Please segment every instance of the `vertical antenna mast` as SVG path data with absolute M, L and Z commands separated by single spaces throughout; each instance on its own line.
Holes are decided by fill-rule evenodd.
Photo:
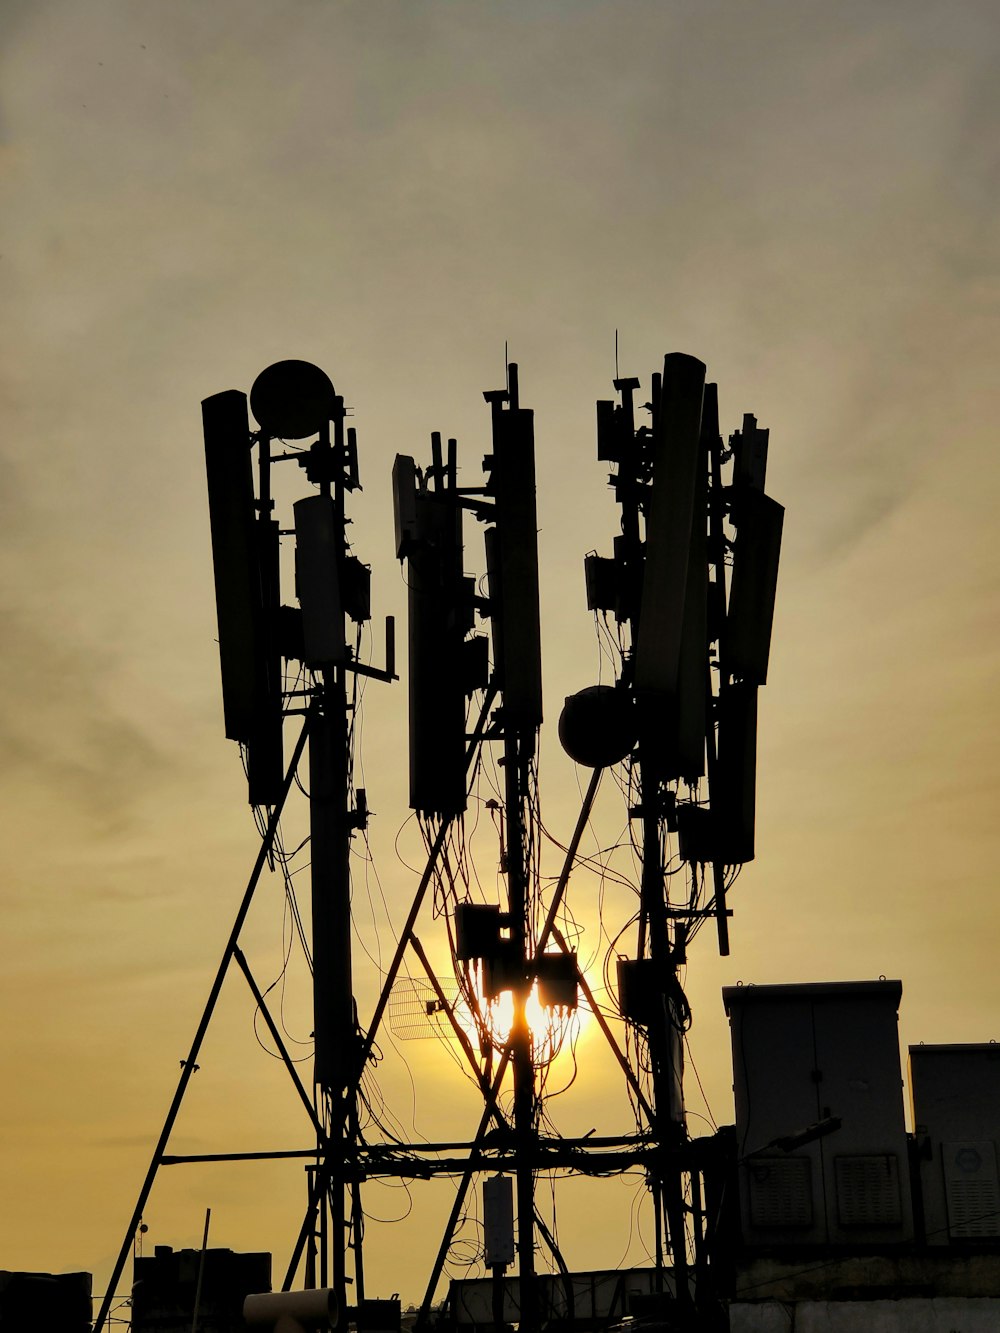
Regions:
M 716 917 L 721 952 L 728 953 L 727 870 L 753 858 L 753 803 L 757 688 L 766 675 L 783 510 L 763 494 L 767 436 L 750 416 L 725 452 L 719 435 L 716 385 L 705 385 L 705 366 L 693 357 L 671 353 L 651 382 L 650 425 L 636 428 L 633 395 L 640 381 L 615 377 L 620 403 L 598 402 L 598 458 L 618 466 L 611 480 L 623 516 L 612 559 L 585 558 L 588 605 L 593 612 L 612 612 L 630 634 L 616 691 L 607 691 L 599 720 L 610 727 L 616 692 L 634 708 L 639 738 L 631 760 L 640 798 L 629 816 L 640 821 L 642 863 L 636 956 L 618 962 L 619 1009 L 648 1051 L 653 1093 L 649 1126 L 662 1151 L 649 1176 L 656 1210 L 657 1272 L 662 1273 L 660 1242 L 663 1221 L 673 1262 L 677 1301 L 688 1307 L 697 1296 L 691 1287 L 684 1214 L 692 1214 L 697 1285 L 704 1279 L 700 1179 L 686 1132 L 683 1092 L 683 1041 L 691 1017 L 679 978 L 690 938 L 705 918 Z M 584 722 L 593 690 L 569 698 L 560 727 L 566 748 L 576 758 L 588 745 Z M 691 883 L 685 900 L 672 899 L 665 851 L 670 833 L 678 834 L 680 859 L 687 867 Z M 736 528 L 731 596 L 726 591 L 727 521 Z M 723 486 L 722 465 L 734 457 L 733 484 Z M 705 903 L 705 866 L 711 864 L 714 895 Z M 690 1181 L 692 1204 L 685 1203 L 685 1178 Z M 677 802 L 682 784 L 689 796 Z
M 534 1262 L 535 1234 L 533 1174 L 537 1157 L 537 1103 L 533 1043 L 526 1007 L 534 978 L 539 890 L 534 862 L 535 761 L 542 706 L 533 412 L 520 406 L 518 366 L 506 365 L 505 388 L 483 394 L 490 406 L 493 451 L 483 462 L 490 475 L 486 486 L 462 491 L 454 479 L 454 446 L 449 442 L 448 486 L 442 494 L 428 485 L 440 469 L 440 436 L 432 436 L 433 464 L 423 478 L 412 459 L 398 456 L 393 470 L 397 555 L 409 561 L 411 805 L 426 816 L 446 821 L 465 810 L 465 793 L 455 788 L 453 701 L 477 688 L 487 684 L 477 669 L 482 639 L 464 640 L 474 603 L 491 621 L 493 666 L 485 708 L 499 698 L 487 738 L 502 745 L 505 905 L 455 904 L 455 964 L 474 1012 L 509 991 L 512 1009 L 511 1030 L 495 1077 L 476 1069 L 488 1103 L 472 1152 L 482 1152 L 481 1138 L 492 1119 L 509 1129 L 495 1102 L 508 1063 L 513 1078 L 513 1161 L 517 1206 L 518 1309 L 525 1332 L 540 1326 Z M 461 589 L 474 581 L 461 577 L 461 530 L 457 515 L 464 506 L 488 524 L 485 536 L 489 597 L 485 600 Z M 418 1324 L 424 1326 L 472 1174 L 471 1166 L 464 1177 L 437 1256 Z M 470 963 L 484 990 L 480 997 L 472 993 Z M 486 1068 L 491 1071 L 494 1037 L 487 1035 Z M 445 823 L 433 847 L 440 848 Z
M 338 1309 L 347 1312 L 347 1283 L 352 1280 L 359 1302 L 364 1300 L 357 1097 L 360 1038 L 353 998 L 349 859 L 352 830 L 365 827 L 367 809 L 363 790 L 351 801 L 347 676 L 351 673 L 395 680 L 392 620 L 386 621 L 386 670 L 358 663 L 346 641 L 345 618 L 360 624 L 370 618 L 369 570 L 349 553 L 345 532 L 344 493 L 359 487 L 355 431 L 345 431 L 345 404 L 323 371 L 304 361 L 282 361 L 265 369 L 251 387 L 250 406 L 261 430 L 250 433 L 246 396 L 233 390 L 206 399 L 203 413 L 226 734 L 246 748 L 250 804 L 268 810 L 266 835 L 144 1182 L 95 1327 L 103 1329 L 135 1229 L 165 1150 L 231 959 L 236 958 L 316 1132 L 320 1165 L 315 1171 L 307 1217 L 285 1285 L 290 1287 L 304 1244 L 308 1243 L 306 1285 L 327 1284 L 330 1256 Z M 259 876 L 275 849 L 281 812 L 309 737 L 315 1059 L 314 1077 L 321 1109 L 317 1116 L 238 944 Z M 272 466 L 297 461 L 316 490 L 294 504 L 297 608 L 279 606 L 279 522 L 273 517 Z M 307 714 L 287 774 L 282 763 L 283 684 L 282 658 L 298 659 L 306 670 L 308 705 L 304 711 L 289 699 L 289 711 Z M 274 454 L 272 441 L 307 439 L 317 437 L 307 450 Z M 347 1275 L 348 1218 L 353 1232 L 354 1275 Z M 258 487 L 254 497 L 251 449 L 258 449 Z
M 507 363 L 507 390 L 484 394 L 492 410 L 493 455 L 486 461 L 492 475 L 486 491 L 493 496 L 495 525 L 487 533 L 490 609 L 494 633 L 494 654 L 501 692 L 499 716 L 502 725 L 509 937 L 513 963 L 511 1050 L 513 1073 L 516 1160 L 517 1244 L 521 1319 L 526 1331 L 537 1328 L 537 1300 L 535 1291 L 533 1162 L 536 1125 L 535 1077 L 526 1007 L 531 988 L 530 966 L 533 955 L 532 866 L 528 859 L 528 809 L 532 794 L 537 732 L 542 720 L 540 628 L 534 459 L 533 412 L 520 408 L 517 364 Z

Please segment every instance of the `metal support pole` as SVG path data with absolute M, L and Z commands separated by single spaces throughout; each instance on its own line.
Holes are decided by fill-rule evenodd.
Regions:
M 537 1325 L 534 1256 L 534 1179 L 531 1159 L 533 1143 L 535 1108 L 535 1086 L 530 1033 L 526 1013 L 526 1003 L 530 989 L 528 974 L 527 869 L 524 859 L 523 791 L 521 777 L 521 749 L 517 733 L 505 736 L 504 752 L 506 820 L 508 836 L 506 848 L 510 937 L 519 967 L 519 980 L 512 993 L 513 1015 L 510 1037 L 513 1072 L 513 1113 L 516 1154 L 517 1241 L 519 1288 L 520 1327 L 527 1333 L 533 1333 Z
M 653 1074 L 655 1118 L 653 1130 L 663 1150 L 660 1184 L 675 1278 L 677 1300 L 684 1304 L 689 1300 L 682 1175 L 679 1167 L 680 1151 L 684 1137 L 682 1071 L 682 1048 L 678 1026 L 680 1020 L 672 996 L 676 979 L 676 959 L 671 948 L 661 847 L 661 826 L 657 769 L 648 744 L 639 745 L 643 845 L 640 893 L 643 915 L 648 922 L 649 954 L 665 984 L 660 1003 L 647 1031 Z
M 678 1301 L 685 1302 L 688 1295 L 686 1247 L 683 1222 L 683 1190 L 681 1174 L 677 1166 L 683 1135 L 683 1104 L 678 1033 L 675 1027 L 679 1021 L 672 998 L 677 965 L 671 947 L 661 846 L 661 817 L 658 774 L 653 748 L 645 737 L 639 748 L 640 787 L 642 815 L 642 870 L 640 887 L 641 919 L 647 923 L 649 955 L 664 983 L 661 999 L 647 1032 L 652 1066 L 655 1116 L 652 1128 L 663 1150 L 659 1182 L 673 1263 Z
M 346 1182 L 354 1152 L 354 1118 L 357 1036 L 353 994 L 350 889 L 350 816 L 348 806 L 348 763 L 347 705 L 344 666 L 332 666 L 324 671 L 319 713 L 309 747 L 310 848 L 312 903 L 314 1025 L 315 1045 L 314 1078 L 328 1101 L 329 1123 L 323 1163 L 317 1171 L 317 1186 L 324 1177 L 329 1187 L 316 1191 L 322 1233 L 329 1207 L 332 1284 L 340 1311 L 347 1308 L 347 1215 Z M 346 461 L 343 398 L 336 396 L 332 413 L 333 441 L 326 426 L 320 434 L 320 449 L 333 455 L 330 473 L 320 479 L 321 494 L 333 496 L 335 557 L 341 569 L 346 553 L 344 466 Z
M 309 742 L 310 850 L 312 893 L 313 981 L 315 1036 L 315 1081 L 332 1097 L 341 1093 L 353 1075 L 356 1050 L 350 939 L 350 895 L 349 872 L 350 830 L 347 803 L 347 755 L 346 700 L 342 680 L 327 680 Z
M 362 1203 L 362 1183 L 360 1178 L 356 1177 L 350 1183 L 352 1248 L 354 1252 L 354 1274 L 356 1303 L 360 1306 L 365 1298 L 365 1284 L 363 1251 L 364 1229 L 364 1215 Z M 351 1109 L 351 1145 L 357 1145 L 360 1141 L 360 1131 L 357 1110 L 357 1103 L 354 1099 Z
M 718 644 L 719 690 L 726 679 L 725 640 L 724 631 L 727 605 L 725 571 L 724 496 L 722 481 L 722 442 L 718 432 L 718 403 L 713 384 L 706 387 L 706 416 L 711 418 L 706 431 L 710 470 L 708 556 L 710 565 L 714 568 L 714 578 L 709 585 L 709 638 Z M 719 791 L 717 772 L 717 752 L 713 703 L 716 696 L 712 686 L 712 669 L 709 663 L 706 691 L 706 754 L 710 795 Z M 721 956 L 728 956 L 730 952 L 724 867 L 718 859 L 712 864 L 719 951 Z
M 327 679 L 309 745 L 315 1066 L 315 1078 L 329 1101 L 330 1119 L 327 1153 L 331 1163 L 329 1198 L 332 1254 L 332 1285 L 341 1309 L 347 1306 L 347 1223 L 346 1182 L 353 1151 L 351 1111 L 358 1045 L 353 999 L 349 862 L 350 822 L 348 809 L 346 696 L 341 674 L 330 672 Z
M 653 1176 L 650 1180 L 650 1190 L 652 1199 L 654 1215 L 654 1240 L 655 1288 L 657 1293 L 662 1293 L 664 1284 L 663 1245 L 661 1203 L 661 1191 L 658 1177 Z
M 317 1207 L 311 1207 L 307 1213 L 309 1228 L 307 1238 L 307 1244 L 304 1283 L 306 1289 L 315 1289 L 317 1285 L 317 1217 L 321 1228 L 324 1215 L 321 1196 Z M 306 1169 L 310 1180 L 309 1195 L 311 1201 L 315 1195 L 314 1182 L 320 1168 L 316 1165 Z
M 320 1196 L 320 1205 L 317 1210 L 319 1253 L 319 1287 L 326 1289 L 329 1282 L 329 1240 L 327 1226 L 327 1211 Z

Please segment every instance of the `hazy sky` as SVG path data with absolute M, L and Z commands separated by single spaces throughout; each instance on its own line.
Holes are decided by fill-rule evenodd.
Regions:
M 489 439 L 482 391 L 502 384 L 505 339 L 536 417 L 547 721 L 541 767 L 545 823 L 565 840 L 578 807 L 578 778 L 553 737 L 562 696 L 596 680 L 599 656 L 581 579 L 584 551 L 609 548 L 617 517 L 594 443 L 594 399 L 611 395 L 617 327 L 622 372 L 647 378 L 668 350 L 697 354 L 719 384 L 724 431 L 750 410 L 771 430 L 770 492 L 788 508 L 771 671 L 761 710 L 758 855 L 733 892 L 732 957 L 718 961 L 707 930 L 691 957 L 692 1049 L 716 1120 L 732 1117 L 727 1031 L 719 990 L 726 983 L 902 977 L 902 1043 L 1000 1038 L 998 859 L 998 296 L 998 15 L 994 1 L 732 2 L 389 0 L 8 1 L 2 10 L 3 483 L 0 493 L 4 969 L 0 970 L 0 1269 L 90 1269 L 102 1291 L 257 846 L 236 750 L 223 738 L 199 401 L 288 356 L 323 364 L 356 414 L 365 494 L 353 505 L 355 550 L 373 565 L 375 615 L 403 614 L 404 588 L 392 548 L 389 473 L 396 451 L 425 455 L 432 428 L 459 436 L 464 482 L 474 485 Z M 178 1151 L 309 1146 L 292 1092 L 252 1038 L 252 1005 L 233 977 L 176 1137 Z M 279 1278 L 305 1195 L 299 1167 L 172 1168 L 150 1201 L 148 1243 L 196 1244 L 210 1204 L 214 1244 L 273 1249 Z M 405 809 L 405 686 L 371 685 L 365 698 L 364 759 L 376 870 L 399 922 L 416 882 L 393 850 Z M 471 1133 L 479 1112 L 433 1042 L 402 1043 L 418 1092 L 387 1057 L 384 1076 L 402 1124 L 431 1136 Z M 419 1295 L 445 1194 L 422 1213 L 418 1187 L 408 1222 L 371 1230 L 373 1294 Z M 560 1233 L 569 1264 L 583 1268 L 622 1258 L 634 1186 L 612 1182 L 607 1235 L 565 1204 Z M 589 1034 L 583 1075 L 558 1108 L 570 1128 L 630 1128 Z M 247 930 L 247 950 L 264 984 L 280 971 L 283 897 L 268 881 Z M 300 962 L 289 983 L 288 1028 L 308 1037 Z M 580 881 L 575 908 L 595 952 L 593 881 Z M 597 824 L 614 834 L 624 815 L 609 783 Z M 373 1190 L 372 1213 L 400 1217 L 406 1197 Z M 493 875 L 496 837 L 486 828 L 475 846 Z M 468 531 L 467 569 L 482 572 L 481 537 Z M 409 824 L 398 846 L 412 860 L 418 844 Z M 430 922 L 421 934 L 438 961 L 442 947 Z

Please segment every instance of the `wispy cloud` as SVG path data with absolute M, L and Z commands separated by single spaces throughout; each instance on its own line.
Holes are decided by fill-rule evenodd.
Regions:
M 2 783 L 9 800 L 16 791 L 43 791 L 54 809 L 69 808 L 85 817 L 95 830 L 109 836 L 128 827 L 134 803 L 157 788 L 173 768 L 172 756 L 118 709 L 102 687 L 100 655 L 88 656 L 80 643 L 61 643 L 31 622 L 24 611 L 0 610 L 0 747 L 5 755 Z

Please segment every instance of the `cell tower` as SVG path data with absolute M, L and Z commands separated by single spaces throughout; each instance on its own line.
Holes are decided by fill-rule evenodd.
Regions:
M 361 662 L 347 632 L 348 621 L 360 626 L 370 618 L 370 571 L 348 548 L 344 499 L 360 486 L 355 429 L 347 426 L 344 401 L 323 371 L 305 361 L 282 361 L 261 372 L 251 390 L 249 405 L 260 429 L 251 431 L 245 394 L 230 390 L 204 400 L 203 418 L 226 735 L 242 746 L 250 802 L 261 814 L 263 841 L 138 1198 L 95 1328 L 100 1333 L 160 1165 L 190 1161 L 239 1160 L 244 1154 L 219 1153 L 187 1157 L 167 1156 L 168 1142 L 231 961 L 241 969 L 316 1134 L 316 1159 L 303 1227 L 295 1243 L 282 1290 L 288 1291 L 306 1255 L 305 1286 L 331 1288 L 334 1307 L 343 1313 L 364 1303 L 363 1269 L 357 1264 L 354 1307 L 347 1300 L 348 1227 L 360 1207 L 356 1162 L 360 1037 L 353 993 L 350 902 L 350 839 L 367 821 L 365 790 L 354 788 L 349 719 L 357 676 L 395 680 L 393 621 L 386 621 L 386 667 L 376 668 Z M 306 1090 L 238 943 L 260 875 L 276 851 L 281 813 L 308 748 L 314 1036 L 313 1095 Z M 272 495 L 272 466 L 291 462 L 302 468 L 312 491 L 293 505 L 293 527 L 280 528 Z M 280 538 L 294 537 L 296 607 L 281 605 Z M 287 768 L 283 761 L 283 724 L 293 717 L 302 721 Z M 306 685 L 285 689 L 282 663 L 299 662 Z M 248 1156 L 303 1156 L 296 1152 Z M 286 441 L 311 443 L 289 448 Z
M 459 489 L 453 440 L 444 463 L 439 436 L 432 437 L 432 461 L 424 474 L 411 458 L 398 457 L 394 472 L 397 554 L 409 563 L 411 804 L 422 816 L 438 911 L 447 921 L 459 995 L 481 1035 L 480 1054 L 465 1050 L 486 1099 L 417 1323 L 427 1325 L 438 1280 L 476 1168 L 512 1176 L 516 1184 L 518 1323 L 530 1331 L 553 1316 L 535 1276 L 536 1245 L 543 1239 L 565 1273 L 565 1264 L 533 1205 L 533 1175 L 542 1168 L 597 1175 L 611 1164 L 646 1167 L 656 1218 L 656 1286 L 683 1321 L 718 1304 L 720 1263 L 710 1267 L 727 1146 L 724 1140 L 694 1145 L 687 1133 L 683 1098 L 684 1035 L 691 1017 L 679 976 L 690 940 L 706 919 L 716 920 L 721 952 L 728 953 L 727 887 L 754 850 L 756 690 L 766 679 L 783 510 L 763 493 L 768 435 L 749 416 L 724 448 L 719 431 L 716 387 L 705 385 L 705 365 L 690 356 L 670 355 L 651 383 L 648 424 L 636 426 L 635 379 L 616 379 L 620 402 L 598 403 L 598 457 L 617 466 L 612 482 L 623 516 L 612 559 L 586 558 L 588 608 L 618 625 L 619 667 L 616 685 L 591 687 L 565 700 L 559 734 L 570 756 L 594 770 L 561 875 L 546 903 L 537 865 L 537 731 L 542 719 L 533 443 L 530 414 L 519 405 L 517 367 L 510 365 L 508 389 L 485 395 L 492 408 L 493 445 L 486 488 Z M 633 955 L 617 959 L 618 1013 L 605 1017 L 556 921 L 603 769 L 622 764 L 642 867 Z M 634 1135 L 576 1140 L 543 1132 L 544 1063 L 524 1016 L 535 983 L 544 1005 L 573 1009 L 582 991 L 621 1068 L 638 1112 Z M 482 745 L 501 749 L 506 900 L 492 905 L 458 897 L 457 839 L 445 833 L 465 808 L 463 783 Z M 479 721 L 463 758 L 460 736 L 461 696 L 483 682 L 481 639 L 468 639 L 474 606 L 492 622 L 492 667 Z M 477 600 L 461 571 L 463 508 L 489 524 L 485 536 L 488 597 Z M 498 1043 L 485 1010 L 502 992 L 509 992 L 513 1017 L 507 1038 Z M 496 1245 L 494 1323 L 503 1317 L 499 1282 L 514 1249 Z M 512 1075 L 512 1117 L 503 1117 L 496 1102 L 509 1065 Z M 407 945 L 429 876 L 425 874 L 399 948 Z M 624 1052 L 608 1019 L 625 1021 Z M 397 975 L 398 957 L 382 991 L 384 1004 Z M 665 851 L 672 837 L 680 844 L 673 863 Z M 487 1196 L 487 1236 L 495 1234 Z
M 616 689 L 588 690 L 567 700 L 560 726 L 564 747 L 582 762 L 593 762 L 594 736 L 619 726 L 618 715 L 631 711 L 638 742 L 628 758 L 628 811 L 642 865 L 634 954 L 617 962 L 619 1010 L 630 1031 L 636 1071 L 649 1069 L 652 1087 L 642 1115 L 661 1152 L 651 1165 L 658 1257 L 664 1230 L 673 1266 L 677 1305 L 711 1307 L 719 1285 L 707 1265 L 713 1237 L 706 1230 L 698 1156 L 687 1134 L 683 1096 L 684 1036 L 692 1016 L 680 979 L 690 940 L 704 920 L 715 917 L 721 954 L 729 954 L 727 890 L 740 867 L 754 856 L 757 689 L 766 681 L 784 509 L 764 494 L 768 436 L 748 414 L 726 449 L 720 436 L 717 385 L 705 383 L 706 366 L 691 356 L 670 353 L 651 381 L 647 423 L 636 426 L 636 378 L 615 379 L 619 400 L 597 402 L 598 457 L 617 468 L 610 479 L 622 516 L 612 558 L 586 557 L 587 606 L 599 617 L 615 616 L 620 667 Z M 694 1281 L 685 1234 L 688 1219 L 693 1227 Z M 729 485 L 724 484 L 723 468 L 731 462 Z M 676 858 L 667 851 L 676 834 Z
M 347 548 L 344 497 L 359 485 L 356 442 L 341 399 L 321 370 L 302 362 L 280 362 L 258 377 L 249 399 L 259 430 L 251 432 L 245 396 L 233 391 L 205 400 L 204 417 L 226 731 L 245 751 L 251 803 L 264 813 L 262 846 L 142 1190 L 95 1330 L 100 1333 L 158 1167 L 167 1160 L 167 1142 L 230 961 L 238 961 L 317 1136 L 309 1196 L 281 1287 L 330 1288 L 333 1305 L 361 1330 L 398 1326 L 399 1309 L 365 1297 L 363 1192 L 367 1181 L 459 1178 L 416 1322 L 419 1332 L 435 1323 L 434 1298 L 474 1181 L 484 1176 L 485 1246 L 494 1326 L 514 1320 L 528 1333 L 553 1320 L 607 1322 L 592 1293 L 588 1307 L 534 1197 L 537 1172 L 596 1176 L 641 1169 L 653 1199 L 656 1249 L 645 1295 L 676 1328 L 712 1328 L 725 1278 L 721 1225 L 736 1155 L 724 1133 L 692 1141 L 684 1117 L 684 1037 L 691 1015 L 680 977 L 690 941 L 705 920 L 715 920 L 721 953 L 729 952 L 727 889 L 754 851 L 757 690 L 766 680 L 783 510 L 764 494 L 768 435 L 750 415 L 725 446 L 720 435 L 716 389 L 695 357 L 671 354 L 638 407 L 639 379 L 615 379 L 619 399 L 597 404 L 598 459 L 609 464 L 622 523 L 612 556 L 585 558 L 586 603 L 616 654 L 616 680 L 567 697 L 558 724 L 567 754 L 592 771 L 560 873 L 550 882 L 541 876 L 537 756 L 543 718 L 533 412 L 520 404 L 517 365 L 510 363 L 504 389 L 487 392 L 492 442 L 482 485 L 459 486 L 457 441 L 432 434 L 429 464 L 399 455 L 392 473 L 396 554 L 406 567 L 408 595 L 409 801 L 422 830 L 427 858 L 370 1019 L 358 1017 L 351 952 L 350 842 L 368 818 L 365 792 L 352 786 L 352 683 L 361 675 L 395 679 L 392 622 L 387 624 L 385 668 L 362 664 L 346 630 L 370 618 L 369 571 Z M 305 1089 L 239 947 L 240 931 L 308 744 L 315 1047 L 313 1094 Z M 362 1131 L 360 1112 L 381 1026 L 393 1013 L 410 955 L 425 975 L 426 1011 L 458 1045 L 481 1100 L 476 1131 L 462 1144 L 408 1143 Z M 614 954 L 617 995 L 600 1004 L 559 918 L 604 771 L 617 777 L 641 866 L 635 915 L 618 929 L 612 949 L 632 931 L 629 951 Z M 618 1134 L 564 1137 L 547 1114 L 547 1071 L 581 1000 L 599 1025 L 635 1111 L 635 1125 Z M 486 755 L 501 775 L 493 805 L 502 842 L 497 900 L 472 892 L 463 816 Z M 297 462 L 314 490 L 293 505 L 294 527 L 281 529 L 273 511 L 271 466 Z M 416 929 L 429 898 L 447 930 L 453 977 L 436 977 Z M 463 521 L 467 515 L 484 525 L 485 583 L 465 571 Z M 280 538 L 294 536 L 297 607 L 282 606 L 279 581 Z M 302 720 L 287 766 L 283 762 L 283 727 L 293 715 Z M 286 689 L 282 662 L 299 662 L 304 683 Z M 549 1015 L 544 1034 L 531 1029 L 530 1005 Z M 274 441 L 307 441 L 311 444 L 274 453 Z M 546 1250 L 555 1281 L 536 1271 Z

